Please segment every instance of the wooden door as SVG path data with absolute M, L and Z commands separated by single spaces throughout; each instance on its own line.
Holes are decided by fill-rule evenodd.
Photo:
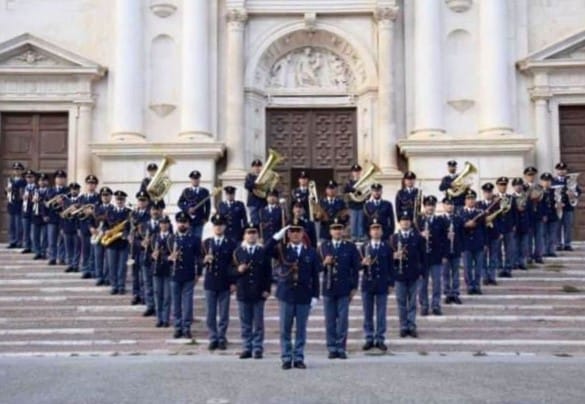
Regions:
M 276 171 L 282 176 L 281 190 L 286 196 L 290 196 L 290 189 L 296 186 L 299 172 L 304 170 L 317 181 L 319 195 L 323 194 L 326 182 L 330 179 L 335 179 L 341 186 L 348 180 L 351 166 L 355 163 L 357 156 L 357 149 L 356 145 L 357 135 L 356 113 L 355 109 L 339 108 L 341 109 L 268 109 L 266 118 L 267 148 L 272 148 L 285 156 L 285 161 L 276 167 Z
M 4 188 L 11 171 L 10 166 L 15 162 L 20 162 L 27 168 L 52 175 L 56 169 L 67 169 L 68 133 L 68 113 L 1 113 L 0 118 L 0 159 L 1 163 L 0 182 Z M 4 242 L 7 238 L 7 228 L 6 195 L 2 192 L 0 198 L 0 240 Z
M 567 164 L 569 168 L 569 172 L 579 172 L 583 174 L 579 177 L 579 185 L 582 190 L 585 190 L 585 105 L 579 106 L 561 106 L 559 111 L 560 125 L 561 160 Z M 575 239 L 580 240 L 585 240 L 585 202 L 582 197 L 575 214 L 574 235 Z

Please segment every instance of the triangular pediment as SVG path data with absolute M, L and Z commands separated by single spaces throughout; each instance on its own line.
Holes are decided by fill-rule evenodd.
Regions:
M 570 66 L 575 67 L 585 63 L 585 30 L 583 30 L 568 36 L 546 46 L 541 49 L 530 54 L 525 58 L 516 63 L 522 71 L 534 67 L 565 67 Z
M 11 70 L 9 71 L 21 70 L 25 72 L 30 70 L 37 71 L 41 70 L 47 72 L 55 71 L 54 73 L 79 71 L 81 73 L 95 74 L 101 76 L 105 73 L 105 68 L 97 63 L 92 61 L 31 34 L 25 33 L 0 44 L 0 70 Z

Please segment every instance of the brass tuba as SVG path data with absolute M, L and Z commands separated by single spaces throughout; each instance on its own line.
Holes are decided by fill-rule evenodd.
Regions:
M 354 202 L 362 202 L 369 198 L 371 193 L 370 187 L 375 180 L 375 175 L 381 172 L 378 166 L 374 163 L 373 162 L 369 168 L 366 171 L 362 177 L 354 184 L 354 191 L 347 194 L 347 198 Z
M 277 165 L 284 160 L 284 157 L 273 149 L 268 149 L 269 156 L 262 170 L 259 174 L 255 181 L 255 187 L 253 191 L 254 195 L 260 198 L 266 198 L 268 192 L 274 189 L 280 180 L 280 176 L 272 169 Z
M 579 197 L 577 192 L 578 182 L 578 178 L 580 175 L 580 173 L 572 173 L 568 174 L 566 186 L 567 186 L 567 190 L 572 193 L 567 193 L 570 206 L 574 207 L 577 206 Z
M 477 169 L 474 165 L 467 161 L 464 163 L 464 167 L 460 174 L 458 174 L 451 184 L 451 187 L 447 191 L 448 196 L 453 197 L 457 197 L 463 194 L 471 185 L 471 175 L 477 174 Z
M 158 169 L 153 177 L 150 181 L 146 189 L 146 190 L 150 197 L 154 201 L 158 201 L 163 199 L 165 195 L 169 191 L 172 184 L 166 172 L 168 168 L 176 163 L 175 160 L 168 156 L 163 156 L 162 161 Z

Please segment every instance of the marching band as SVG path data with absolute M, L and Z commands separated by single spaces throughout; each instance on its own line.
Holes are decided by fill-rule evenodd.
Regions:
M 33 259 L 48 259 L 48 265 L 66 265 L 65 272 L 81 272 L 84 279 L 96 279 L 96 286 L 109 286 L 112 294 L 126 294 L 127 272 L 132 276 L 132 304 L 145 304 L 144 317 L 155 316 L 155 327 L 169 327 L 174 318 L 174 338 L 192 338 L 194 288 L 199 278 L 203 277 L 209 350 L 226 350 L 231 295 L 235 293 L 241 327 L 242 359 L 263 357 L 264 308 L 275 282 L 279 308 L 282 369 L 303 368 L 308 316 L 322 295 L 325 319 L 326 343 L 329 359 L 346 359 L 349 306 L 360 289 L 363 307 L 364 352 L 375 348 L 386 352 L 386 312 L 390 290 L 394 287 L 401 337 L 417 337 L 417 300 L 421 316 L 442 315 L 442 304 L 462 304 L 459 270 L 462 266 L 467 294 L 482 294 L 500 278 L 513 277 L 513 270 L 526 270 L 531 263 L 540 264 L 560 250 L 571 251 L 571 234 L 576 206 L 582 192 L 577 183 L 578 173 L 569 173 L 566 163 L 557 163 L 554 174 L 527 167 L 520 178 L 501 177 L 481 185 L 481 201 L 472 186 L 477 169 L 467 161 L 459 173 L 456 160 L 447 162 L 448 173 L 441 181 L 438 190 L 443 196 L 425 195 L 413 171 L 406 172 L 393 202 L 382 198 L 382 185 L 374 180 L 379 170 L 374 164 L 364 171 L 357 163 L 351 167 L 351 176 L 339 196 L 337 181 L 329 180 L 320 199 L 315 182 L 303 171 L 298 178 L 299 186 L 291 191 L 290 205 L 278 191 L 279 176 L 273 169 L 283 158 L 271 149 L 266 164 L 254 159 L 243 187 L 249 192 L 246 204 L 235 199 L 236 187 L 226 186 L 217 206 L 213 200 L 223 189 L 208 190 L 200 185 L 201 173 L 195 170 L 189 174 L 191 185 L 180 193 L 174 229 L 163 200 L 171 185 L 165 170 L 175 162 L 166 156 L 160 166 L 151 162 L 136 194 L 136 206 L 127 204 L 127 192 L 98 186 L 97 176 L 87 175 L 83 192 L 75 181 L 66 186 L 66 173 L 59 169 L 53 174 L 54 185 L 50 188 L 48 174 L 26 170 L 21 163 L 14 163 L 6 187 L 9 221 L 9 248 L 21 248 L 23 254 L 33 253 Z M 211 220 L 211 235 L 203 240 L 204 226 Z

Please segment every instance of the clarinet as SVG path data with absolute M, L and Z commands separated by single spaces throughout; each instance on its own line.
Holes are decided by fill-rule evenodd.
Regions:
M 429 221 L 430 221 L 429 217 L 426 217 L 425 220 L 424 231 L 427 232 L 426 244 L 425 251 L 426 249 L 426 254 L 429 254 L 430 252 L 430 241 L 429 243 L 430 237 L 430 228 Z
M 454 220 L 455 219 L 451 218 L 449 227 L 450 239 L 450 254 L 453 254 L 454 252 L 454 236 L 455 238 L 454 231 Z
M 397 252 L 401 253 L 400 254 L 399 263 L 399 274 L 402 275 L 403 273 L 403 263 L 402 252 L 403 248 L 402 244 L 399 233 L 397 236 Z

